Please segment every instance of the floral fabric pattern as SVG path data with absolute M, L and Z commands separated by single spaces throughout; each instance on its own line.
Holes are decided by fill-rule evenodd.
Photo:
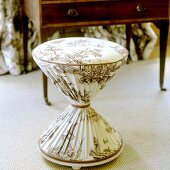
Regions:
M 39 59 L 51 62 L 63 64 L 72 64 L 76 65 L 85 64 L 97 64 L 112 63 L 122 58 L 127 56 L 128 52 L 126 49 L 119 45 L 113 42 L 99 39 L 89 38 L 85 37 L 87 38 L 71 37 L 73 38 L 63 38 L 55 40 L 49 41 L 43 43 L 33 50 L 33 54 L 35 54 Z

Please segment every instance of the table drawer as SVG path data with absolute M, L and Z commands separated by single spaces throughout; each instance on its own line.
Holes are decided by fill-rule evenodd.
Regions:
M 72 2 L 70 1 L 66 3 L 65 2 L 59 3 L 54 3 L 57 1 L 53 1 L 53 3 L 42 3 L 41 6 L 42 22 L 42 26 L 48 24 L 61 23 L 86 22 L 100 21 L 111 20 L 119 20 L 136 19 L 140 18 L 144 19 L 151 18 L 163 18 L 168 17 L 168 10 L 167 6 L 168 4 L 168 0 L 161 0 L 163 1 L 157 0 L 141 0 L 137 1 L 133 0 L 108 0 L 106 1 L 86 1 L 88 2 L 83 1 L 75 2 L 77 1 Z

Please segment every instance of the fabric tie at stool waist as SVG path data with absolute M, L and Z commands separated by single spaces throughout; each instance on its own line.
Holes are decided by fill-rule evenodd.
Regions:
M 77 108 L 85 108 L 90 106 L 90 103 L 82 105 L 72 104 L 70 105 Z

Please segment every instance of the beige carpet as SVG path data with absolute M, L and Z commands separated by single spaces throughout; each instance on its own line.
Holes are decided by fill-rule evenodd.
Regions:
M 170 59 L 167 61 L 165 77 L 165 86 L 169 90 L 166 92 L 160 92 L 159 87 L 159 63 L 158 59 L 151 59 L 153 60 L 142 61 L 123 66 L 107 87 L 100 93 L 92 104 L 97 111 L 101 113 L 110 123 L 123 137 L 125 144 L 122 154 L 115 160 L 107 164 L 101 166 L 90 168 L 82 168 L 82 170 L 170 170 L 170 66 Z M 42 98 L 42 92 L 41 71 L 35 71 L 28 74 L 15 77 L 9 75 L 1 76 L 0 79 L 0 170 L 70 170 L 71 168 L 58 165 L 49 162 L 42 158 L 36 146 L 38 138 L 50 123 L 64 110 L 68 103 L 64 96 L 50 83 L 50 101 L 54 104 L 50 107 L 44 104 Z

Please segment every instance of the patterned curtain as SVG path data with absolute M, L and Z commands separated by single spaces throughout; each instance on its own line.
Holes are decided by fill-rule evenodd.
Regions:
M 9 73 L 13 75 L 18 75 L 22 73 L 23 73 L 24 69 L 23 45 L 22 36 L 23 38 L 22 29 L 22 11 L 21 4 L 20 0 L 0 0 L 0 75 L 10 72 Z M 37 44 L 37 34 L 33 30 L 31 23 L 29 23 L 29 30 L 28 37 L 29 35 L 28 46 L 28 61 L 27 70 L 30 71 L 36 68 L 37 67 L 35 63 L 34 63 L 30 53 L 31 52 L 31 48 L 34 48 Z
M 0 75 L 7 73 L 14 75 L 18 75 L 23 73 L 24 69 L 23 45 L 22 36 L 23 38 L 22 29 L 22 25 L 21 18 L 22 20 L 21 12 L 22 14 L 21 7 L 21 0 L 0 0 Z M 145 23 L 143 24 L 132 24 L 132 37 L 130 41 L 130 53 L 132 61 L 136 61 L 140 59 L 145 59 L 149 58 L 154 46 L 156 45 L 157 37 L 152 28 L 150 23 Z M 87 37 L 92 37 L 105 39 L 116 42 L 126 47 L 125 25 L 110 25 L 112 26 L 107 26 L 89 27 L 81 28 L 80 32 Z M 29 32 L 28 37 L 29 35 L 28 46 L 28 58 L 27 71 L 33 70 L 38 67 L 34 62 L 31 55 L 32 50 L 38 43 L 37 33 L 34 30 L 33 25 L 29 21 Z M 61 32 L 56 32 L 53 37 L 48 39 L 60 38 L 63 36 Z

